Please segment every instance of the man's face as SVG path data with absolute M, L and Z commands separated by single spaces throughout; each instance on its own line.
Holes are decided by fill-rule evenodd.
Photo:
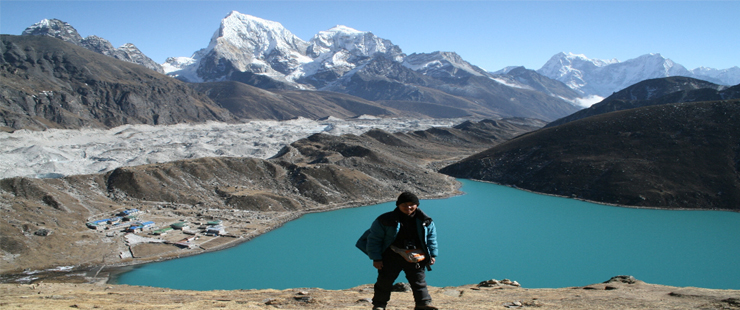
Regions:
M 418 208 L 418 204 L 416 204 L 412 202 L 407 202 L 400 204 L 398 207 L 404 214 L 409 215 L 413 214 L 416 210 Z

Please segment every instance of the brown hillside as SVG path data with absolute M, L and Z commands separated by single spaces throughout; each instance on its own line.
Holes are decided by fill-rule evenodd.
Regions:
M 382 116 L 425 116 L 422 114 L 402 113 L 398 111 L 384 107 L 377 103 L 349 95 L 339 93 L 312 91 L 286 90 L 272 89 L 266 90 L 238 82 L 229 81 L 225 82 L 195 83 L 187 84 L 198 91 L 205 94 L 212 100 L 228 110 L 236 117 L 247 119 L 267 119 L 284 120 L 302 117 L 313 119 L 318 119 L 330 116 L 341 118 L 349 118 L 364 114 Z
M 740 100 L 729 101 L 669 104 L 622 111 L 600 115 L 530 133 L 444 168 L 441 172 L 457 177 L 489 181 L 539 192 L 586 199 L 599 202 L 642 207 L 740 210 Z

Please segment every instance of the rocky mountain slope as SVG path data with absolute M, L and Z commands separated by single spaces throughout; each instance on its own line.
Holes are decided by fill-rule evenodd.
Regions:
M 415 71 L 401 63 L 390 60 L 385 57 L 374 57 L 350 76 L 346 76 L 332 85 L 326 87 L 326 90 L 351 94 L 369 100 L 385 102 L 419 102 L 463 110 L 471 114 L 487 117 L 524 117 L 537 118 L 549 121 L 558 115 L 568 115 L 580 109 L 575 105 L 562 99 L 535 90 L 507 76 L 490 76 L 458 69 L 456 65 L 444 65 L 436 70 L 432 76 Z
M 428 130 L 393 134 L 374 129 L 362 135 L 336 136 L 317 134 L 293 143 L 271 159 L 239 158 L 204 158 L 121 168 L 102 174 L 68 176 L 60 179 L 9 178 L 0 180 L 0 207 L 6 215 L 0 221 L 0 248 L 3 258 L 0 262 L 0 269 L 9 274 L 28 268 L 36 270 L 59 266 L 115 265 L 145 262 L 170 256 L 190 255 L 219 247 L 219 242 L 241 242 L 271 229 L 306 212 L 372 204 L 392 200 L 400 191 L 411 190 L 426 198 L 450 196 L 457 191 L 455 179 L 435 172 L 437 168 L 541 126 L 537 121 L 516 119 L 508 121 L 467 122 L 453 128 L 433 128 Z M 107 217 L 123 210 L 137 208 L 162 227 L 183 219 L 193 223 L 203 223 L 216 219 L 226 221 L 233 236 L 200 248 L 182 251 L 173 244 L 138 244 L 116 230 L 95 230 L 85 227 L 85 223 Z
M 558 97 L 573 103 L 576 105 L 581 105 L 579 102 L 584 99 L 581 94 L 559 81 L 544 76 L 533 70 L 527 69 L 524 67 L 520 66 L 518 67 L 510 67 L 494 73 L 501 76 L 507 76 L 513 78 L 518 82 L 531 88 L 554 97 Z
M 239 82 L 227 81 L 221 82 L 189 83 L 192 88 L 206 95 L 221 106 L 229 110 L 236 117 L 246 119 L 268 119 L 285 120 L 300 117 L 319 119 L 331 116 L 341 118 L 351 118 L 359 115 L 388 116 L 424 116 L 423 113 L 404 112 L 391 108 L 386 107 L 378 103 L 349 95 L 339 93 L 315 91 L 287 90 L 272 89 L 266 90 Z
M 7 130 L 24 128 L 29 129 L 93 127 L 106 128 L 127 124 L 171 124 L 187 122 L 222 121 L 226 122 L 235 120 L 231 113 L 215 104 L 207 97 L 197 92 L 183 83 L 138 65 L 113 59 L 66 42 L 44 36 L 16 36 L 2 35 L 0 41 L 0 125 Z
M 551 127 L 587 117 L 610 112 L 660 104 L 690 102 L 725 100 L 740 98 L 740 85 L 728 87 L 696 79 L 685 77 L 670 77 L 643 81 L 615 93 L 597 104 L 552 122 L 546 126 Z
M 38 23 L 34 24 L 23 31 L 22 36 L 47 36 L 56 38 L 82 47 L 95 52 L 121 60 L 141 65 L 145 67 L 160 73 L 165 73 L 161 66 L 143 53 L 132 43 L 127 43 L 118 48 L 114 48 L 109 41 L 100 37 L 92 35 L 85 38 L 82 38 L 74 27 L 67 23 L 57 19 L 44 19 Z
M 658 54 L 648 54 L 622 62 L 615 59 L 608 60 L 590 59 L 583 55 L 568 53 L 557 53 L 541 68 L 537 72 L 545 76 L 562 82 L 574 90 L 585 96 L 594 95 L 606 97 L 629 86 L 645 80 L 658 78 L 682 76 L 705 80 L 722 85 L 735 85 L 740 83 L 740 68 L 736 67 L 721 70 L 702 67 L 690 70 Z
M 605 203 L 641 207 L 738 210 L 740 197 L 740 99 L 730 100 L 658 105 L 603 114 L 536 131 L 494 147 L 440 170 L 451 176 L 496 182 L 538 192 L 585 199 Z

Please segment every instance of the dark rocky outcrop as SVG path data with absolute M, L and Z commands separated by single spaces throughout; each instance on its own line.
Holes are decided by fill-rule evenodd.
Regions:
M 604 114 L 529 133 L 444 168 L 441 172 L 457 177 L 489 181 L 539 192 L 586 199 L 599 202 L 642 207 L 739 210 L 740 202 L 740 99 L 722 101 L 659 105 Z
M 149 124 L 153 125 L 211 121 L 233 121 L 234 117 L 226 110 L 218 106 L 205 96 L 190 88 L 184 83 L 137 65 L 107 57 L 57 39 L 43 36 L 19 36 L 1 35 L 0 40 L 0 116 L 0 125 L 8 130 L 16 129 L 75 128 L 88 127 L 107 128 L 127 124 Z

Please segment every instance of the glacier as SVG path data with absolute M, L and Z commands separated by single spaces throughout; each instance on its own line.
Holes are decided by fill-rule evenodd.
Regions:
M 265 159 L 273 156 L 286 145 L 316 133 L 324 133 L 333 135 L 360 134 L 375 128 L 391 132 L 423 130 L 433 127 L 450 127 L 465 120 L 459 119 L 413 119 L 362 117 L 346 120 L 331 117 L 325 120 L 313 120 L 302 118 L 285 121 L 256 120 L 237 124 L 213 122 L 199 124 L 153 125 L 125 125 L 106 130 L 102 129 L 51 129 L 44 131 L 18 130 L 12 133 L 0 132 L 0 177 L 7 178 L 19 176 L 44 178 L 70 175 L 100 173 L 124 166 L 131 166 L 205 157 L 251 157 Z

